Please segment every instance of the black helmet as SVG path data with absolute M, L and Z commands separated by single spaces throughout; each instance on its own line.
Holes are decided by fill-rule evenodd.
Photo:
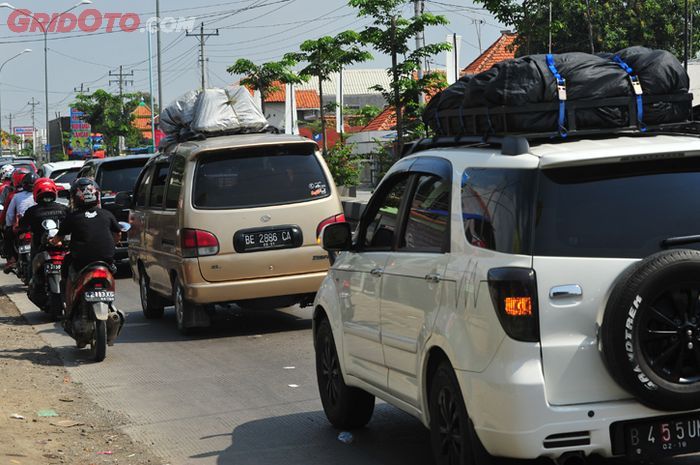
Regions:
M 21 186 L 23 191 L 28 192 L 32 192 L 36 180 L 39 179 L 38 175 L 32 172 L 31 172 L 27 174 L 22 178 Z
M 78 208 L 87 208 L 97 206 L 100 201 L 100 187 L 92 179 L 86 178 L 80 178 L 75 180 L 71 187 L 70 194 L 73 207 Z

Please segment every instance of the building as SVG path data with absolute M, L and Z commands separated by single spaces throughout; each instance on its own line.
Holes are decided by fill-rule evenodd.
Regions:
M 273 91 L 269 93 L 265 101 L 265 116 L 269 123 L 273 126 L 280 129 L 284 129 L 285 125 L 286 84 L 276 83 Z M 313 90 L 307 90 L 295 88 L 295 95 L 298 121 L 307 121 L 314 120 L 320 117 L 320 100 L 317 92 Z
M 134 117 L 131 125 L 140 131 L 144 139 L 149 140 L 153 139 L 152 138 L 151 116 L 152 114 L 151 108 L 147 106 L 143 100 L 140 103 L 132 113 Z
M 517 34 L 507 30 L 503 30 L 499 38 L 471 63 L 461 71 L 460 76 L 478 74 L 491 68 L 495 64 L 506 60 L 515 58 L 516 50 L 514 43 L 517 38 Z

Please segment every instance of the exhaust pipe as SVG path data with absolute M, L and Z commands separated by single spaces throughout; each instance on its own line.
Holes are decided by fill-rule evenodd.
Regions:
M 583 452 L 568 452 L 559 457 L 555 461 L 557 465 L 585 465 L 587 462 L 586 458 Z
M 121 310 L 116 310 L 109 312 L 107 323 L 107 343 L 110 347 L 114 344 L 114 340 L 117 338 L 120 333 L 125 321 L 125 316 Z

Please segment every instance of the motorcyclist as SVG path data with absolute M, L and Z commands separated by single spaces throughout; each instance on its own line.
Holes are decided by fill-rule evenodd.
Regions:
M 73 210 L 60 225 L 58 235 L 50 240 L 52 244 L 59 245 L 67 235 L 71 236 L 68 255 L 65 260 L 62 272 L 63 282 L 67 279 L 74 280 L 82 269 L 95 262 L 104 262 L 113 265 L 115 250 L 115 244 L 119 239 L 121 232 L 120 226 L 112 213 L 107 210 L 100 208 L 100 190 L 98 185 L 92 180 L 88 178 L 79 178 L 73 184 L 70 191 L 71 202 Z
M 33 194 L 33 187 L 38 175 L 28 171 L 22 178 L 19 188 L 15 183 L 16 190 L 7 207 L 3 212 L 5 215 L 5 244 L 8 260 L 4 270 L 5 273 L 8 273 L 14 268 L 17 258 L 14 246 L 14 242 L 17 237 L 15 229 L 26 210 L 35 204 Z M 17 179 L 13 174 L 13 182 Z
M 12 175 L 15 170 L 14 166 L 10 164 L 7 164 L 0 167 L 0 205 L 3 205 L 5 199 L 9 193 L 12 188 Z
M 38 262 L 36 258 L 43 246 L 42 240 L 46 232 L 42 224 L 44 220 L 51 219 L 56 221 L 59 225 L 64 220 L 68 213 L 68 208 L 56 201 L 58 194 L 58 189 L 54 181 L 48 178 L 40 178 L 34 183 L 33 194 L 33 198 L 36 204 L 28 209 L 22 217 L 19 224 L 19 232 L 31 231 L 32 235 L 32 247 L 31 252 L 32 274 L 29 287 L 30 291 L 41 288 L 35 279 Z

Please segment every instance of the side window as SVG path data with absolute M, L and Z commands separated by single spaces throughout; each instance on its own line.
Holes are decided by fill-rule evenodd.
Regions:
M 467 242 L 474 246 L 504 253 L 521 254 L 531 254 L 531 249 L 533 200 L 535 179 L 535 170 L 511 169 L 468 169 L 463 173 L 461 198 L 462 202 L 462 215 Z
M 417 178 L 416 187 L 408 208 L 408 216 L 403 236 L 400 241 L 399 250 L 409 251 L 442 253 L 449 248 L 449 230 L 450 182 L 437 176 L 431 175 L 422 175 Z
M 148 197 L 151 185 L 154 167 L 149 167 L 145 173 L 141 176 L 141 180 L 137 188 L 135 195 L 135 207 L 146 207 L 147 205 Z
M 397 178 L 392 186 L 377 203 L 373 203 L 374 209 L 367 212 L 370 221 L 364 234 L 359 237 L 364 237 L 362 244 L 365 250 L 391 250 L 399 223 L 398 217 L 401 201 L 406 192 L 408 181 L 408 175 L 404 175 Z
M 154 175 L 152 178 L 152 182 L 150 194 L 149 208 L 162 208 L 164 199 L 166 182 L 169 169 L 169 163 L 158 163 L 155 167 Z
M 172 164 L 166 192 L 166 200 L 165 209 L 173 209 L 177 208 L 183 183 L 185 164 L 185 158 L 181 156 L 174 156 Z
M 78 178 L 82 177 L 89 178 L 94 180 L 95 178 L 95 168 L 94 164 L 88 164 L 87 166 L 83 167 L 79 174 Z

